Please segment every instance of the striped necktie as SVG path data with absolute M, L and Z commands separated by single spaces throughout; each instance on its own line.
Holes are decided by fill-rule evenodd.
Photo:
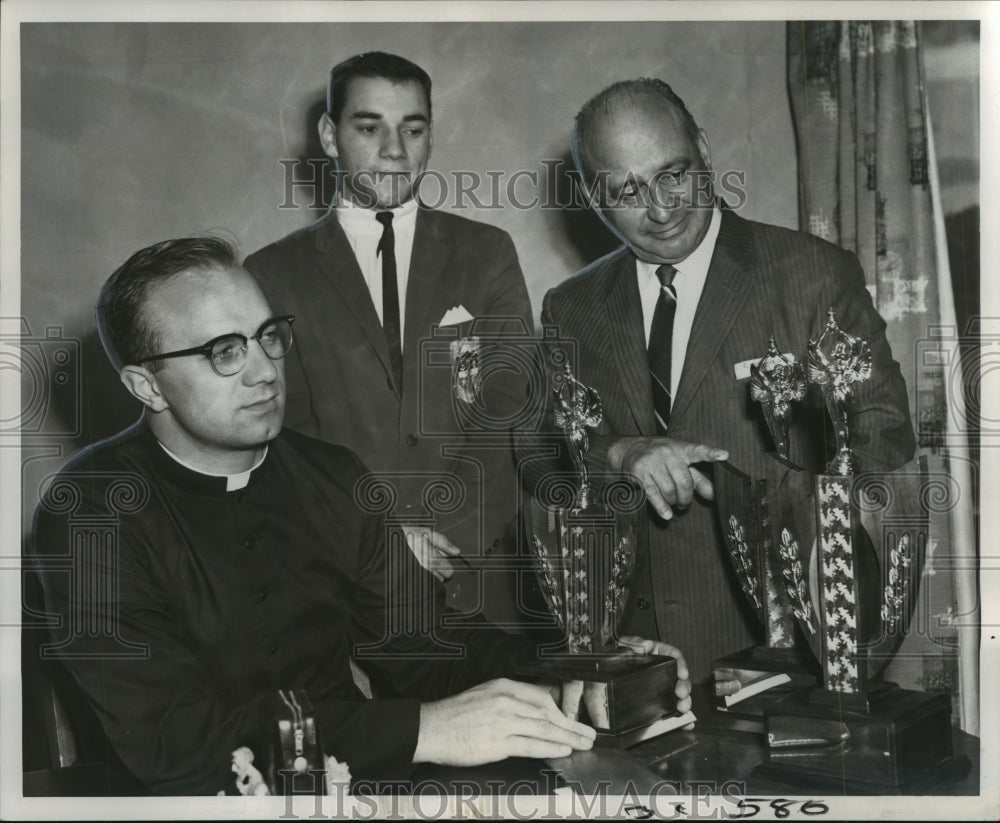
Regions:
M 657 427 L 658 434 L 664 435 L 667 431 L 670 417 L 671 401 L 671 362 L 672 336 L 677 296 L 672 283 L 676 270 L 672 265 L 667 264 L 657 267 L 656 273 L 661 285 L 659 296 L 654 312 L 650 331 L 648 347 L 648 357 Z

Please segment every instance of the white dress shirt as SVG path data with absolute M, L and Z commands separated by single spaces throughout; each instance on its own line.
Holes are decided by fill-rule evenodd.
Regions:
M 673 266 L 677 272 L 672 282 L 677 295 L 672 337 L 671 360 L 671 397 L 675 398 L 684 363 L 695 314 L 705 282 L 721 224 L 721 213 L 717 206 L 713 211 L 709 227 L 701 242 L 689 256 Z M 655 271 L 662 264 L 646 262 L 637 258 L 637 275 L 643 315 L 645 338 L 648 346 L 653 315 L 662 287 Z
M 376 219 L 377 210 L 359 207 L 348 201 L 340 199 L 336 207 L 338 220 L 345 233 L 355 255 L 367 284 L 380 324 L 383 320 L 382 261 L 377 249 L 384 228 Z M 400 336 L 402 340 L 405 320 L 405 298 L 413 244 L 418 203 L 415 199 L 391 210 L 394 216 L 392 223 L 395 240 L 395 253 L 400 316 Z

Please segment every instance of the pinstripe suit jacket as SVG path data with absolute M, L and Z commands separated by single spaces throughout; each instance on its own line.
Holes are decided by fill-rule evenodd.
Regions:
M 908 410 L 906 386 L 885 339 L 885 325 L 873 306 L 856 256 L 811 235 L 745 220 L 726 210 L 695 320 L 671 414 L 670 437 L 727 448 L 733 465 L 755 478 L 768 474 L 766 452 L 772 448 L 759 409 L 750 399 L 746 382 L 735 379 L 734 364 L 761 357 L 773 333 L 781 350 L 803 356 L 807 340 L 821 334 L 828 307 L 834 307 L 841 328 L 870 341 L 875 377 L 856 392 L 850 424 L 852 443 L 867 469 L 896 468 L 912 458 L 914 438 Z M 708 676 L 712 659 L 761 641 L 760 630 L 739 591 L 728 560 L 712 504 L 699 500 L 666 523 L 650 511 L 648 541 L 639 556 L 625 631 L 672 642 L 683 650 L 696 679 Z M 625 246 L 587 267 L 545 295 L 542 324 L 557 327 L 559 340 L 568 342 L 578 379 L 600 392 L 605 420 L 591 439 L 591 469 L 601 472 L 609 443 L 618 436 L 656 435 L 635 259 Z M 790 458 L 811 471 L 821 471 L 826 461 L 825 413 L 819 393 L 813 390 L 796 410 L 790 433 Z

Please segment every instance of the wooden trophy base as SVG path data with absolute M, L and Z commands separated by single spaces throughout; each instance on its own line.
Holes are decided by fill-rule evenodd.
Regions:
M 802 785 L 831 788 L 854 793 L 906 793 L 911 789 L 925 790 L 941 780 L 963 775 L 972 766 L 967 758 L 953 756 L 950 717 L 950 699 L 947 695 L 905 690 L 889 683 L 867 695 L 840 694 L 816 688 L 806 700 L 786 704 L 766 714 L 767 761 L 753 773 Z
M 677 664 L 673 658 L 661 656 L 639 656 L 631 654 L 608 655 L 568 655 L 535 661 L 520 667 L 519 673 L 552 682 L 583 681 L 588 698 L 581 701 L 580 720 L 593 726 L 598 732 L 595 745 L 607 747 L 626 748 L 694 721 L 694 714 L 679 715 L 676 710 L 675 686 L 677 679 Z
M 756 728 L 762 732 L 765 714 L 801 696 L 819 683 L 819 670 L 817 664 L 797 649 L 756 646 L 713 661 L 713 678 L 718 681 L 721 670 L 729 669 L 735 672 L 742 685 L 736 695 L 715 697 L 715 709 L 727 716 L 756 721 L 761 725 Z

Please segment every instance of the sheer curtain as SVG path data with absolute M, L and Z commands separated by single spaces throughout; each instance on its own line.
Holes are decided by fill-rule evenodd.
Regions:
M 931 514 L 931 529 L 920 600 L 907 638 L 889 671 L 902 686 L 953 694 L 953 719 L 967 731 L 978 734 L 978 684 L 979 618 L 976 566 L 978 554 L 974 523 L 975 469 L 965 436 L 962 361 L 957 329 L 928 109 L 922 75 L 919 23 L 911 21 L 817 21 L 788 23 L 788 80 L 798 149 L 800 228 L 855 251 L 865 271 L 868 288 L 887 325 L 887 336 L 907 382 L 920 451 L 928 462 L 927 504 Z

